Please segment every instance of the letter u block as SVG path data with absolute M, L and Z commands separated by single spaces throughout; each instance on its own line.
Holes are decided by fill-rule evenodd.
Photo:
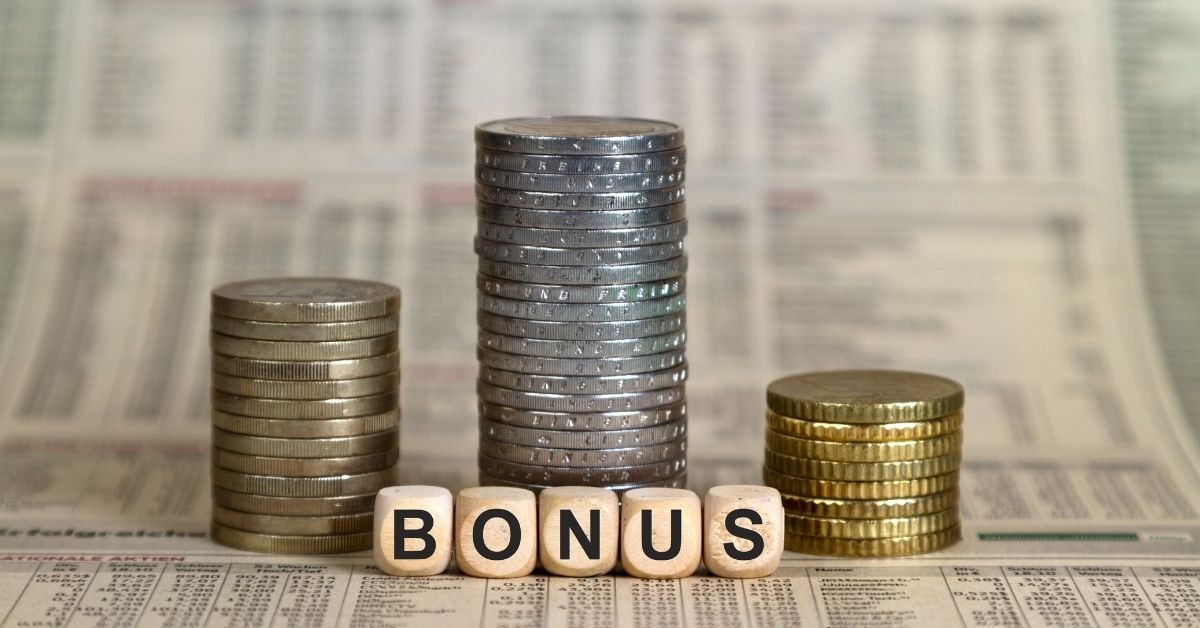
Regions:
M 704 499 L 704 562 L 710 572 L 718 576 L 732 578 L 754 578 L 768 576 L 778 568 L 782 556 L 784 541 L 784 512 L 779 491 L 770 487 L 750 485 L 727 485 L 710 488 Z
M 412 485 L 388 487 L 380 490 L 376 496 L 374 516 L 374 555 L 377 566 L 387 574 L 402 576 L 424 576 L 440 574 L 448 568 L 451 556 L 453 523 L 453 497 L 447 489 L 440 487 Z
M 700 563 L 702 541 L 700 500 L 696 494 L 686 489 L 656 488 L 631 489 L 623 495 L 621 502 L 621 549 L 622 563 L 626 572 L 636 577 L 660 579 L 685 577 L 695 572 Z
M 490 578 L 510 578 L 528 575 L 534 568 L 537 557 L 537 501 L 534 493 L 526 489 L 507 487 L 477 487 L 464 489 L 458 493 L 455 509 L 455 544 L 456 560 L 460 571 L 467 575 Z
M 542 567 L 551 574 L 575 577 L 584 577 L 608 573 L 616 565 L 619 528 L 619 503 L 615 492 L 603 488 L 578 486 L 544 488 L 539 497 L 539 551 Z

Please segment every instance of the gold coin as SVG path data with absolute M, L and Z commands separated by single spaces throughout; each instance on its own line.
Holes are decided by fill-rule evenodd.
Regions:
M 785 532 L 792 535 L 834 538 L 869 539 L 888 538 L 929 534 L 950 528 L 960 523 L 957 507 L 934 513 L 909 517 L 900 517 L 877 519 L 824 518 L 790 514 L 785 514 Z
M 213 353 L 211 357 L 212 371 L 243 377 L 277 380 L 330 380 L 359 378 L 382 374 L 399 369 L 399 352 L 392 352 L 384 355 L 358 359 L 315 361 L 262 360 L 225 356 Z
M 362 397 L 307 400 L 268 399 L 240 396 L 214 390 L 211 393 L 212 408 L 218 411 L 246 416 L 281 419 L 318 419 L 341 418 L 377 414 L 396 408 L 399 401 L 398 391 Z
M 309 323 L 356 321 L 393 315 L 400 310 L 400 292 L 397 287 L 377 282 L 340 278 L 282 277 L 249 280 L 225 284 L 213 289 L 211 295 L 212 311 L 229 317 L 259 321 Z
M 908 517 L 929 514 L 957 507 L 959 495 L 957 487 L 950 490 L 923 496 L 886 499 L 837 499 L 802 496 L 781 493 L 783 504 L 786 511 L 791 514 L 815 517 L 853 519 L 883 519 L 899 517 Z
M 835 423 L 872 424 L 921 421 L 945 417 L 960 411 L 964 400 L 963 387 L 956 382 L 937 376 L 911 372 L 878 370 L 850 370 L 796 374 L 770 382 L 767 391 L 767 407 L 780 414 L 800 419 Z
M 378 470 L 390 467 L 397 463 L 400 451 L 394 447 L 389 451 L 345 457 L 321 458 L 304 458 L 270 457 L 230 452 L 214 447 L 212 451 L 212 464 L 220 468 L 243 473 L 292 477 L 305 477 L 352 474 Z
M 847 539 L 784 534 L 784 545 L 787 550 L 809 554 L 846 557 L 898 557 L 926 553 L 943 549 L 957 542 L 961 537 L 961 527 L 957 526 L 929 534 L 900 537 L 873 539 Z
M 214 506 L 249 513 L 269 515 L 318 517 L 358 513 L 373 510 L 376 493 L 372 492 L 366 494 L 329 497 L 292 497 L 266 496 L 234 491 L 214 486 L 211 491 Z
M 252 359 L 291 361 L 356 359 L 387 354 L 398 350 L 398 333 L 370 338 L 351 340 L 306 342 L 257 340 L 224 335 L 216 332 L 210 332 L 210 346 L 214 353 L 228 356 Z
M 857 462 L 888 462 L 922 460 L 961 451 L 961 432 L 956 432 L 928 439 L 877 443 L 844 442 L 801 439 L 768 430 L 766 434 L 766 445 L 769 450 L 793 457 L 826 461 Z
M 764 466 L 763 471 L 764 484 L 775 488 L 786 494 L 819 498 L 858 500 L 882 500 L 923 496 L 950 490 L 958 485 L 958 471 L 928 477 L 885 481 L 844 481 L 799 477 L 786 474 Z
M 248 397 L 296 400 L 318 400 L 330 398 L 353 398 L 380 394 L 396 390 L 400 382 L 400 371 L 396 370 L 385 374 L 353 379 L 323 380 L 281 380 L 246 378 L 213 372 L 211 375 L 213 388 L 220 391 Z
M 398 331 L 399 317 L 395 315 L 345 322 L 315 323 L 300 323 L 266 322 L 234 318 L 211 312 L 211 330 L 228 336 L 262 340 L 315 342 L 322 341 L 352 340 L 386 335 Z
M 373 541 L 373 532 L 337 535 L 288 535 L 266 534 L 239 530 L 213 521 L 211 527 L 211 535 L 214 541 L 233 548 L 247 551 L 276 554 L 292 554 L 305 555 L 345 553 L 371 549 Z
M 396 467 L 358 474 L 317 477 L 288 477 L 239 473 L 213 467 L 211 471 L 213 485 L 227 490 L 260 495 L 284 497 L 333 497 L 364 494 L 377 491 L 394 483 L 396 476 Z
M 373 531 L 373 510 L 349 514 L 317 517 L 307 516 L 288 516 L 266 515 L 236 511 L 214 505 L 212 512 L 213 521 L 228 527 L 251 532 L 287 535 L 323 535 L 352 534 Z
M 256 436 L 296 439 L 354 436 L 375 433 L 398 428 L 401 412 L 396 409 L 379 414 L 337 419 L 271 419 L 230 414 L 218 411 L 212 411 L 212 426 L 228 432 Z
M 395 449 L 399 442 L 399 433 L 397 429 L 365 435 L 344 437 L 301 439 L 275 438 L 243 435 L 212 429 L 212 445 L 223 450 L 250 455 L 283 458 L 320 458 L 343 457 L 384 452 Z
M 943 418 L 921 421 L 864 425 L 865 424 L 834 423 L 797 419 L 779 414 L 771 410 L 766 410 L 767 425 L 771 430 L 794 437 L 820 440 L 846 442 L 886 442 L 904 440 L 917 440 L 939 436 L 959 430 L 964 419 L 961 412 Z
M 765 454 L 765 466 L 788 475 L 820 479 L 850 481 L 880 481 L 905 480 L 944 474 L 958 469 L 961 461 L 961 452 L 921 460 L 886 462 L 843 462 L 797 458 L 767 450 Z

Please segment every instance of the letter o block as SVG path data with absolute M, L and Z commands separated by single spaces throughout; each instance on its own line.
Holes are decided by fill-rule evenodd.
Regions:
M 525 489 L 509 487 L 475 487 L 461 490 L 458 494 L 455 509 L 455 544 L 456 560 L 460 571 L 471 576 L 491 578 L 510 578 L 528 575 L 534 568 L 537 557 L 537 501 L 533 492 Z
M 584 577 L 608 573 L 616 565 L 619 530 L 619 503 L 615 492 L 603 488 L 578 486 L 544 488 L 539 497 L 539 551 L 542 567 L 553 575 Z
M 450 564 L 453 530 L 453 497 L 447 489 L 441 487 L 413 485 L 388 487 L 380 490 L 376 496 L 374 516 L 374 556 L 377 566 L 386 573 L 399 576 L 425 576 L 443 573 Z
M 727 485 L 710 488 L 704 499 L 704 562 L 710 572 L 718 576 L 732 578 L 752 578 L 768 576 L 776 571 L 781 560 L 784 542 L 784 512 L 779 491 L 770 487 L 751 485 Z
M 626 572 L 636 577 L 657 579 L 680 578 L 693 574 L 700 564 L 702 539 L 700 499 L 696 494 L 686 489 L 656 488 L 643 488 L 626 491 L 621 499 L 621 549 L 622 563 Z

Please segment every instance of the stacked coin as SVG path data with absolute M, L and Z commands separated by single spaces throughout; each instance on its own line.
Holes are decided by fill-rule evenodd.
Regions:
M 575 116 L 500 120 L 477 125 L 476 182 L 478 229 L 474 245 L 478 258 L 479 459 L 481 483 L 541 488 L 560 485 L 595 485 L 621 490 L 645 486 L 682 486 L 686 480 L 686 440 L 685 279 L 684 132 L 676 124 L 638 119 Z
M 951 545 L 960 538 L 958 511 L 958 471 L 961 458 L 963 389 L 958 383 L 941 377 L 909 372 L 876 370 L 823 372 L 793 375 L 772 382 L 767 388 L 767 420 L 764 483 L 782 492 L 786 513 L 786 548 L 812 554 L 867 557 L 908 555 L 932 551 Z
M 394 484 L 398 454 L 399 316 L 400 290 L 382 283 L 332 278 L 279 278 L 237 282 L 220 286 L 211 293 L 213 539 L 239 549 L 271 553 L 312 554 L 355 551 L 371 548 L 374 496 L 379 489 Z

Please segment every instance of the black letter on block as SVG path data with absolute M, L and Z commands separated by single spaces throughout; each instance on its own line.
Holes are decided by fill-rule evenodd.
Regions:
M 654 560 L 669 560 L 675 558 L 680 553 L 682 537 L 682 509 L 671 509 L 671 529 L 670 544 L 667 550 L 659 551 L 654 548 L 652 542 L 652 511 L 646 510 L 641 511 L 642 537 L 642 550 L 647 557 Z
M 489 560 L 504 560 L 513 556 L 519 547 L 521 540 L 521 528 L 516 516 L 510 512 L 499 509 L 489 509 L 479 514 L 473 525 L 473 542 L 475 549 L 480 555 Z M 503 519 L 508 525 L 510 529 L 510 539 L 508 545 L 500 551 L 494 551 L 487 547 L 484 537 L 484 529 L 487 522 L 494 518 Z
M 763 524 L 761 514 L 751 509 L 742 508 L 730 511 L 725 518 L 725 526 L 731 535 L 751 542 L 752 547 L 747 551 L 738 550 L 732 542 L 727 542 L 723 544 L 724 551 L 732 558 L 739 560 L 753 560 L 762 554 L 765 544 L 761 534 L 751 529 L 739 526 L 736 519 L 744 518 L 749 519 L 752 524 Z
M 394 559 L 425 559 L 430 557 L 434 554 L 436 547 L 436 541 L 429 533 L 433 526 L 433 515 L 427 511 L 421 510 L 395 509 L 394 514 Z M 405 550 L 405 539 L 421 539 L 424 543 L 424 548 L 417 550 Z M 420 520 L 422 525 L 419 529 L 411 530 L 405 528 L 405 521 L 411 517 Z
M 560 509 L 560 559 L 565 560 L 570 559 L 570 535 L 573 535 L 580 544 L 586 556 L 592 560 L 598 560 L 600 556 L 600 509 L 593 509 L 589 511 L 590 536 L 585 536 L 582 527 L 571 511 L 566 509 Z

